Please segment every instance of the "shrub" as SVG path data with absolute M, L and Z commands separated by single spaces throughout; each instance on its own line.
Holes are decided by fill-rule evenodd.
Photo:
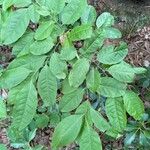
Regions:
M 27 143 L 33 139 L 37 128 L 42 128 L 47 126 L 55 128 L 52 141 L 52 149 L 57 149 L 76 141 L 79 145 L 81 150 L 98 150 L 102 149 L 102 144 L 98 132 L 101 132 L 112 137 L 116 138 L 121 136 L 127 124 L 127 113 L 136 120 L 140 120 L 144 112 L 144 107 L 142 102 L 138 95 L 127 86 L 134 80 L 136 74 L 140 74 L 146 71 L 144 68 L 134 67 L 124 61 L 128 51 L 126 42 L 121 41 L 117 44 L 112 44 L 105 41 L 108 39 L 117 39 L 121 38 L 121 34 L 119 30 L 114 27 L 114 18 L 110 13 L 106 12 L 97 17 L 94 7 L 88 5 L 86 0 L 44 0 L 46 1 L 36 0 L 33 2 L 30 0 L 1 0 L 0 3 L 2 5 L 0 17 L 0 41 L 1 45 L 7 45 L 12 47 L 12 53 L 15 57 L 8 67 L 2 71 L 0 78 L 0 88 L 9 90 L 7 105 L 8 118 L 10 118 L 12 123 L 8 130 L 13 147 L 30 147 Z M 6 117 L 6 112 L 4 103 L 1 100 L 0 105 L 3 109 L 1 109 L 0 115 L 1 119 Z M 14 143 L 24 143 L 17 145 Z M 24 139 L 25 133 L 27 137 Z

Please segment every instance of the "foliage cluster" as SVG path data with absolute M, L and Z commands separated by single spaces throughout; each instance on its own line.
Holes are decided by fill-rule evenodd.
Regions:
M 137 122 L 141 120 L 144 114 L 144 106 L 138 94 L 130 89 L 130 85 L 134 80 L 136 74 L 146 73 L 146 69 L 139 67 L 134 67 L 124 61 L 128 51 L 127 44 L 121 41 L 118 45 L 105 43 L 106 39 L 117 39 L 121 38 L 121 34 L 119 30 L 114 27 L 114 17 L 106 11 L 97 17 L 94 7 L 87 4 L 87 0 L 37 0 L 33 1 L 29 0 L 0 0 L 1 9 L 0 14 L 0 45 L 7 45 L 12 47 L 12 54 L 16 57 L 6 69 L 2 70 L 0 74 L 0 88 L 9 90 L 7 102 L 7 108 L 4 100 L 0 100 L 0 119 L 8 118 L 12 123 L 8 129 L 8 135 L 11 141 L 11 146 L 15 148 L 32 149 L 42 149 L 42 146 L 34 147 L 30 148 L 30 141 L 35 137 L 37 129 L 49 126 L 55 128 L 52 140 L 51 146 L 53 150 L 60 148 L 74 142 L 78 144 L 81 150 L 102 150 L 102 143 L 98 133 L 102 133 L 113 138 L 118 138 L 122 136 L 127 126 L 128 114 Z M 150 135 L 143 131 L 141 136 L 149 140 Z M 126 143 L 131 143 L 134 139 L 134 134 L 130 138 L 126 138 Z

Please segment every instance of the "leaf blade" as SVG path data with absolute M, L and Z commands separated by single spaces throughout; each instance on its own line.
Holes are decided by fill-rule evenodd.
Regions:
M 57 91 L 57 82 L 56 78 L 52 73 L 50 70 L 50 68 L 46 65 L 41 71 L 39 75 L 39 77 L 37 85 L 39 93 L 44 103 L 44 106 L 51 106 L 55 103 L 56 99 Z

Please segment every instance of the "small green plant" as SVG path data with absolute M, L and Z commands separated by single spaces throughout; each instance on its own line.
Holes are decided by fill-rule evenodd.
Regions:
M 110 13 L 104 12 L 98 18 L 94 7 L 87 4 L 87 0 L 37 0 L 33 1 L 29 0 L 0 0 L 1 7 L 0 18 L 0 44 L 12 47 L 12 54 L 16 56 L 6 69 L 2 71 L 0 78 L 0 88 L 9 90 L 7 105 L 7 117 L 4 101 L 0 101 L 0 114 L 0 118 L 9 118 L 11 122 L 8 132 L 13 147 L 31 149 L 29 142 L 33 139 L 37 128 L 43 128 L 47 126 L 55 128 L 52 140 L 52 149 L 55 150 L 74 142 L 78 144 L 81 150 L 102 150 L 102 144 L 98 132 L 101 132 L 112 137 L 117 138 L 122 136 L 127 124 L 127 113 L 136 120 L 140 120 L 144 113 L 144 106 L 141 100 L 135 92 L 131 91 L 128 87 L 134 80 L 136 74 L 144 73 L 147 70 L 141 67 L 135 68 L 123 61 L 128 52 L 127 44 L 121 41 L 119 44 L 108 44 L 107 39 L 116 39 L 121 38 L 121 34 L 119 30 L 113 27 L 114 23 L 114 18 Z
M 149 147 L 150 145 L 150 119 L 148 114 L 144 114 L 141 120 L 139 121 L 130 121 L 128 125 L 127 124 L 126 132 L 127 130 L 126 136 L 124 142 L 125 142 L 125 146 L 130 147 L 142 148 L 143 146 L 143 149 Z

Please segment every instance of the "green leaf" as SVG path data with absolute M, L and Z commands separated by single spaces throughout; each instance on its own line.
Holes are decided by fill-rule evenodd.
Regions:
M 91 105 L 89 101 L 84 101 L 76 110 L 75 114 L 80 114 L 84 115 L 85 119 L 87 120 L 88 124 L 92 126 L 93 124 L 92 119 L 90 113 L 90 109 Z
M 31 70 L 21 67 L 17 67 L 19 68 L 10 69 L 6 70 L 2 75 L 0 78 L 1 85 L 4 89 L 5 88 L 9 89 L 16 86 L 21 83 L 21 82 L 27 78 L 27 77 L 31 72 Z
M 67 66 L 66 62 L 60 59 L 60 55 L 59 54 L 55 52 L 55 53 L 52 54 L 50 61 L 50 68 L 53 74 L 59 79 L 65 79 L 66 77 L 67 70 Z
M 143 74 L 147 72 L 147 69 L 146 69 L 142 67 L 135 67 L 134 70 L 135 74 Z
M 36 71 L 43 66 L 43 64 L 46 58 L 46 56 L 36 56 L 29 54 L 31 55 L 27 55 L 19 57 L 12 61 L 10 65 L 9 64 L 8 69 L 12 69 L 20 67 L 22 67 L 26 68 L 30 70 Z
M 37 4 L 36 8 L 37 6 L 36 11 L 39 15 L 40 15 L 45 17 L 50 16 L 51 12 L 49 11 L 47 7 L 43 6 L 38 6 Z
M 30 75 L 22 82 L 20 82 L 22 83 L 10 89 L 8 95 L 8 104 L 13 105 L 16 103 L 16 98 L 19 93 L 20 89 L 22 89 L 25 84 L 27 84 L 27 81 L 28 83 L 31 79 L 31 76 Z
M 60 114 L 55 112 L 52 112 L 49 117 L 50 119 L 49 123 L 50 121 L 50 127 L 56 127 L 57 125 L 60 121 Z
M 149 130 L 146 130 L 143 132 L 145 136 L 146 137 L 149 139 L 150 139 L 150 134 Z
M 65 0 L 60 0 L 62 1 L 58 0 L 54 0 L 56 1 L 50 0 L 36 0 L 36 1 L 39 5 L 44 6 L 53 13 L 58 14 L 62 11 L 65 5 Z
M 62 11 L 65 6 L 65 0 L 60 0 L 62 1 L 58 0 L 53 1 L 55 0 L 47 0 L 48 2 L 48 8 L 53 12 L 56 14 L 58 14 Z
M 92 6 L 90 5 L 89 4 L 81 17 L 81 20 L 82 24 L 88 24 L 93 25 L 96 19 L 97 14 L 95 8 Z
M 102 150 L 102 144 L 99 136 L 96 131 L 95 131 L 90 127 L 88 123 L 87 122 L 83 129 L 80 141 L 79 142 L 80 150 Z
M 82 124 L 83 116 L 81 115 L 72 115 L 68 117 L 67 117 L 60 122 L 55 129 L 53 136 L 52 143 L 52 147 L 54 148 L 58 148 L 62 146 L 64 146 L 73 142 L 77 137 L 80 131 Z
M 122 63 L 111 66 L 108 70 L 109 73 L 116 79 L 122 82 L 126 82 L 130 83 L 133 82 L 133 81 L 135 77 L 135 69 L 139 69 L 138 68 L 134 68 L 130 65 L 124 62 L 120 62 Z
M 112 97 L 112 98 L 121 96 L 125 94 L 126 90 L 126 84 L 124 83 L 122 83 L 112 78 L 108 77 L 102 77 L 101 79 L 101 83 L 98 90 L 98 93 L 106 97 Z
M 150 141 L 149 143 L 150 139 L 149 141 L 144 134 L 144 133 L 141 132 L 139 138 L 139 140 L 140 144 L 146 147 L 146 146 L 150 146 Z
M 114 18 L 110 13 L 106 12 L 103 13 L 97 18 L 96 25 L 98 28 L 103 27 L 109 27 L 113 25 L 114 25 Z
M 122 37 L 122 36 L 121 32 L 117 29 L 112 27 L 104 27 L 106 28 L 102 28 L 100 31 L 101 36 L 108 39 L 108 38 L 111 39 L 117 39 Z
M 14 50 L 12 50 L 14 55 L 18 55 L 19 53 L 19 56 L 24 55 L 29 53 L 29 49 L 30 45 L 34 42 L 33 36 L 34 38 L 34 32 L 28 32 L 26 33 L 14 44 L 13 49 Z
M 72 29 L 68 36 L 68 37 L 70 40 L 71 41 L 77 41 L 86 39 L 91 37 L 92 33 L 92 27 L 89 25 L 80 25 L 82 26 L 78 26 Z
M 44 106 L 53 106 L 53 104 L 54 104 L 56 100 L 57 90 L 57 82 L 56 78 L 52 73 L 49 67 L 46 65 L 41 71 L 39 75 L 38 84 L 37 83 L 38 89 L 38 91 L 44 103 Z
M 125 145 L 131 145 L 134 140 L 135 140 L 136 134 L 135 132 L 131 132 L 131 133 L 126 134 L 126 136 L 124 140 Z
M 47 126 L 49 122 L 49 117 L 45 114 L 40 114 L 36 115 L 37 116 L 33 119 L 35 119 L 35 123 L 38 129 L 39 128 L 43 128 L 47 127 Z
M 98 56 L 98 61 L 104 64 L 115 64 L 121 62 L 126 56 L 128 52 L 127 48 L 125 48 L 125 47 L 121 49 L 122 48 L 117 48 L 115 49 L 114 45 L 108 45 L 110 46 L 105 46 L 99 51 Z
M 4 0 L 0 0 L 0 5 L 2 5 Z
M 25 7 L 31 4 L 32 1 L 30 0 L 14 0 L 14 6 L 17 7 Z
M 122 98 L 108 98 L 106 101 L 105 108 L 106 106 L 106 114 L 109 120 L 111 125 L 113 126 L 111 127 L 117 128 L 115 129 L 119 132 L 121 132 L 126 128 L 127 120 L 126 113 L 123 102 Z
M 82 84 L 86 77 L 86 75 L 89 69 L 89 62 L 84 58 L 77 60 L 75 64 L 73 65 L 73 69 L 71 71 L 69 75 L 69 81 L 70 85 L 74 87 L 78 87 Z
M 30 52 L 34 55 L 40 55 L 48 53 L 53 47 L 54 46 L 53 39 L 50 37 L 47 38 L 47 39 L 40 41 L 35 41 L 30 47 Z
M 63 79 L 62 86 L 62 93 L 64 94 L 68 94 L 76 90 L 77 89 L 71 86 L 70 85 L 67 77 L 64 81 Z
M 81 102 L 83 98 L 84 90 L 79 88 L 79 89 L 76 90 L 71 93 L 70 93 L 63 95 L 62 99 L 60 101 L 59 105 L 61 112 L 69 112 L 73 110 L 78 107 Z
M 28 8 L 28 12 L 30 19 L 33 23 L 38 23 L 38 22 L 40 18 L 39 12 L 38 14 L 37 11 L 37 6 L 32 4 L 32 6 L 31 4 Z
M 4 144 L 0 144 L 0 149 L 3 150 L 7 150 L 6 146 Z
M 4 102 L 1 98 L 0 100 L 0 119 L 6 118 L 7 114 L 6 111 L 6 107 Z
M 87 5 L 87 1 L 85 0 L 71 0 L 64 8 L 61 14 L 61 20 L 63 24 L 73 24 L 81 17 L 85 10 Z
M 89 101 L 86 101 L 82 103 L 77 109 L 75 113 L 77 114 L 81 114 L 86 115 L 86 114 L 90 109 L 91 103 L 90 105 Z
M 134 119 L 139 120 L 140 120 L 144 113 L 144 106 L 141 99 L 139 98 L 137 94 L 131 91 L 127 91 L 123 97 L 124 103 L 125 108 L 129 115 L 131 115 Z
M 102 47 L 104 40 L 104 38 L 99 34 L 93 34 L 91 38 L 86 40 L 85 43 L 84 53 L 92 53 L 96 51 L 100 48 Z
M 2 39 L 4 44 L 7 45 L 15 42 L 23 35 L 27 28 L 29 23 L 29 17 L 28 19 L 27 9 L 19 9 L 19 10 L 12 12 L 10 16 L 9 14 L 9 17 L 6 22 L 4 28 L 2 30 L 3 39 Z
M 2 7 L 5 12 L 9 7 L 13 5 L 14 0 L 3 0 Z
M 49 37 L 54 27 L 54 23 L 52 21 L 48 21 L 46 22 L 45 22 L 40 25 L 39 26 L 35 33 L 35 36 L 34 36 L 36 40 L 43 40 Z
M 68 46 L 66 46 L 62 47 L 60 57 L 60 59 L 68 61 L 73 59 L 77 56 L 77 52 L 74 46 L 70 45 Z
M 22 90 L 21 88 L 16 98 L 16 103 L 13 110 L 13 122 L 12 126 L 19 130 L 21 130 L 25 128 L 32 120 L 36 112 L 37 104 L 38 103 L 37 96 L 37 92 L 32 82 L 32 81 L 29 82 L 23 86 Z
M 91 69 L 87 76 L 86 80 L 87 88 L 89 88 L 92 92 L 96 92 L 99 87 L 101 80 L 101 76 L 98 70 L 94 68 L 91 68 Z
M 116 126 L 115 128 L 111 126 L 111 127 L 107 132 L 106 130 L 106 135 L 107 135 L 111 137 L 116 138 L 116 139 L 122 137 L 122 136 L 123 135 L 118 132 Z
M 92 121 L 94 124 L 96 128 L 97 128 L 102 132 L 108 131 L 110 128 L 110 124 L 106 121 L 108 120 L 104 119 L 102 115 L 97 111 L 92 108 L 90 109 L 90 113 L 92 120 Z

